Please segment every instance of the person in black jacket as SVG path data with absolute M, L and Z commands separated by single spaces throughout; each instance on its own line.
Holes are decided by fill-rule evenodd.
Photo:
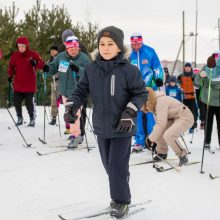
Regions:
M 69 100 L 70 104 L 66 106 L 66 111 L 64 115 L 65 122 L 74 123 L 77 117 L 76 113 L 89 93 L 90 93 L 94 106 L 93 115 L 93 121 L 94 131 L 97 136 L 98 140 L 99 149 L 103 165 L 109 177 L 110 192 L 112 200 L 110 204 L 110 215 L 119 218 L 124 216 L 128 211 L 128 205 L 131 201 L 129 182 L 129 162 L 131 147 L 131 137 L 136 134 L 135 127 L 137 112 L 140 109 L 147 98 L 147 93 L 144 82 L 137 67 L 130 64 L 127 60 L 123 58 L 124 54 L 123 42 L 124 36 L 123 31 L 113 26 L 102 29 L 98 36 L 98 45 L 99 53 L 95 61 L 88 63 L 77 87 L 72 96 Z

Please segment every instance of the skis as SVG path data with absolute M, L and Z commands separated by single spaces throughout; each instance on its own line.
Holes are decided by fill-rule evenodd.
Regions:
M 86 215 L 81 217 L 75 218 L 66 218 L 61 215 L 58 215 L 58 217 L 62 220 L 78 220 L 89 219 L 102 216 L 109 215 L 110 211 L 110 209 L 108 208 L 104 210 L 90 215 Z M 130 205 L 129 206 L 130 209 L 138 207 L 137 209 L 129 211 L 127 215 L 122 218 L 123 219 L 125 219 L 142 211 L 145 210 L 145 207 L 140 207 L 139 209 L 139 206 L 143 206 L 152 202 L 152 200 L 148 200 L 144 202 L 137 203 Z M 114 217 L 111 219 L 115 219 Z
M 154 168 L 159 172 L 163 172 L 168 171 L 174 169 L 176 169 L 180 171 L 181 168 L 182 167 L 178 165 L 176 166 L 165 169 L 163 169 L 165 168 L 161 166 L 161 167 L 157 165 L 155 165 Z M 194 162 L 189 162 L 186 164 L 184 164 L 184 166 L 188 166 L 200 163 L 200 161 L 192 161 Z
M 213 180 L 219 178 L 220 178 L 220 176 L 214 176 L 211 174 L 209 174 L 209 177 Z
M 131 166 L 135 166 L 147 164 L 153 163 L 164 162 L 162 161 L 158 161 L 150 160 L 148 161 L 141 162 L 133 164 L 129 165 Z M 173 161 L 178 159 L 175 158 L 170 158 L 168 159 L 164 160 L 166 161 Z
M 38 151 L 35 152 L 40 156 L 43 156 L 53 154 L 64 152 L 68 151 L 72 151 L 86 149 L 88 148 L 85 146 L 82 147 L 80 147 L 72 149 L 67 148 L 61 149 L 54 151 L 53 151 L 42 153 Z M 91 150 L 96 147 L 91 146 L 93 147 L 89 147 L 89 150 Z

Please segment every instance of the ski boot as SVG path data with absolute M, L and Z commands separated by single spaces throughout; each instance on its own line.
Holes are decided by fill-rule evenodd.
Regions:
M 70 142 L 67 147 L 69 148 L 67 149 L 73 149 L 77 148 L 79 143 L 81 139 L 81 137 L 79 136 L 77 137 L 72 137 Z
M 115 203 L 110 202 L 112 203 L 112 208 L 110 203 L 111 210 L 110 208 L 110 216 L 117 218 L 122 218 L 126 215 L 128 214 L 129 208 L 128 204 L 122 204 L 114 202 Z
M 55 125 L 56 123 L 56 117 L 52 117 L 51 121 L 48 123 L 51 125 Z
M 35 127 L 35 119 L 33 118 L 34 119 L 30 119 L 30 121 L 28 125 L 28 127 Z
M 83 142 L 83 138 L 84 140 L 83 136 L 79 135 L 78 137 L 79 141 L 78 139 L 78 144 L 82 144 Z
M 205 143 L 205 148 L 206 150 L 210 150 L 211 149 L 210 144 Z
M 68 128 L 64 131 L 64 135 L 70 134 L 70 129 Z
M 166 158 L 167 160 L 167 154 L 159 154 L 159 152 L 157 157 L 157 155 L 152 159 L 157 162 L 157 161 L 161 161 L 161 158 L 165 160 Z M 158 158 L 158 156 L 159 156 L 159 157 Z
M 188 161 L 187 154 L 185 155 L 181 157 L 180 156 L 179 166 L 181 166 L 187 163 Z
M 18 117 L 18 122 L 17 120 L 16 126 L 19 126 L 23 124 L 23 117 Z
M 139 144 L 137 144 L 133 147 L 132 152 L 133 153 L 138 153 L 143 151 L 143 146 Z
M 194 128 L 190 128 L 189 131 L 190 134 L 193 134 L 194 132 Z

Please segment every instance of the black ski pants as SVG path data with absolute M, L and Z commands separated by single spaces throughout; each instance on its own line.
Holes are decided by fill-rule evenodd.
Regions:
M 209 144 L 211 143 L 211 139 L 212 133 L 213 123 L 214 115 L 216 116 L 216 120 L 218 135 L 218 141 L 220 145 L 220 107 L 213 106 L 209 106 L 208 111 L 207 122 L 205 122 L 208 124 L 204 126 L 207 126 L 206 130 L 205 143 Z M 206 113 L 207 111 L 207 105 L 206 107 Z
M 195 99 L 183 99 L 183 104 L 187 106 L 191 111 L 194 117 L 194 123 L 192 127 L 193 130 L 196 126 L 197 127 L 196 112 L 194 111 L 196 111 L 195 107 L 196 107 Z
M 32 119 L 34 118 L 34 93 L 29 92 L 25 93 L 17 92 L 15 90 L 14 95 L 14 104 L 16 111 L 18 117 L 22 117 L 22 101 L 25 100 L 25 104 L 29 115 L 31 120 Z
M 82 107 L 80 121 L 80 126 L 81 136 L 84 136 L 85 134 L 85 129 L 86 119 L 86 115 L 87 101 L 83 104 L 83 106 Z
M 202 101 L 201 103 L 200 96 L 200 90 L 202 89 L 196 89 L 196 97 L 199 110 L 199 118 L 201 122 L 204 122 L 205 120 L 205 115 L 206 107 L 204 103 Z
M 131 148 L 131 137 L 123 137 L 107 139 L 98 136 L 98 141 L 99 149 L 103 165 L 108 175 L 109 179 L 110 191 L 111 199 L 119 203 L 130 203 L 131 197 L 129 185 L 129 179 L 130 175 L 129 170 L 129 163 Z

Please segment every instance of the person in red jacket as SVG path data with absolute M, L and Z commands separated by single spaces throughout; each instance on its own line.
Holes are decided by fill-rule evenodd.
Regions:
M 22 101 L 25 100 L 25 104 L 30 117 L 30 123 L 27 125 L 33 127 L 35 126 L 34 110 L 34 106 L 33 102 L 34 94 L 36 91 L 37 86 L 36 85 L 36 69 L 41 69 L 45 66 L 44 62 L 37 52 L 30 50 L 28 38 L 24 36 L 22 36 L 17 39 L 16 44 L 18 50 L 13 53 L 10 59 L 8 69 L 8 79 L 9 83 L 13 82 L 14 96 L 14 103 L 18 119 L 17 126 L 21 125 L 23 124 L 22 107 Z

